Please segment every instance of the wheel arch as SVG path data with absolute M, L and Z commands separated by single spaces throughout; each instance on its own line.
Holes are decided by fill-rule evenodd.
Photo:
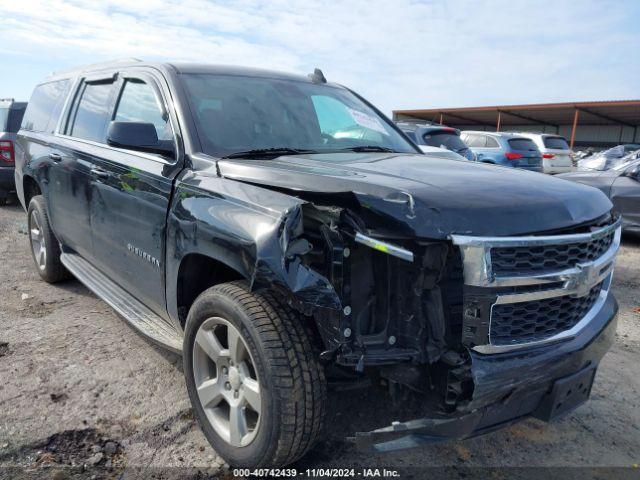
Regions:
M 246 274 L 241 273 L 238 269 L 221 260 L 205 254 L 192 252 L 185 255 L 179 263 L 175 288 L 175 306 L 180 324 L 184 328 L 188 312 L 192 304 L 201 293 L 211 287 L 223 283 L 246 279 Z
M 37 195 L 41 195 L 43 192 L 40 186 L 33 176 L 29 175 L 24 175 L 22 183 L 22 188 L 24 204 L 23 207 L 27 209 L 32 198 Z

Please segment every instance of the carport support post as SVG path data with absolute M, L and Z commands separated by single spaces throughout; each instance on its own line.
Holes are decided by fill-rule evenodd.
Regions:
M 571 132 L 570 145 L 570 149 L 573 149 L 575 136 L 579 115 L 579 111 L 576 107 L 574 114 L 573 124 Z
M 439 124 L 442 125 L 443 125 L 443 115 L 444 114 L 440 113 L 440 117 Z
M 496 132 L 498 132 L 500 131 L 501 121 L 501 113 L 502 112 L 498 111 L 497 122 L 496 128 Z

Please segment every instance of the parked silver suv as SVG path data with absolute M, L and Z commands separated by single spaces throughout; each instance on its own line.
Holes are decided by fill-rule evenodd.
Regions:
M 534 133 L 520 132 L 519 135 L 532 139 L 542 154 L 543 160 L 543 172 L 551 174 L 572 172 L 573 168 L 572 158 L 573 153 L 564 137 L 554 134 Z

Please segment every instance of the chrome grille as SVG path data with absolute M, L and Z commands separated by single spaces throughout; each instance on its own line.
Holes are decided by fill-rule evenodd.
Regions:
M 465 289 L 463 331 L 463 343 L 482 353 L 495 353 L 570 338 L 579 332 L 602 306 L 607 296 L 621 235 L 620 221 L 618 217 L 606 225 L 594 225 L 591 232 L 538 236 L 508 237 L 475 237 L 452 235 L 451 239 L 460 249 L 463 260 Z
M 500 304 L 493 307 L 491 312 L 490 333 L 490 343 L 494 345 L 508 345 L 543 340 L 574 327 L 591 309 L 599 298 L 603 285 L 601 283 L 591 289 L 589 293 L 582 297 L 563 296 L 554 298 L 509 304 Z
M 529 273 L 568 269 L 573 267 L 577 264 L 595 260 L 607 251 L 614 240 L 615 232 L 611 231 L 607 235 L 584 242 L 578 243 L 555 245 L 508 247 L 492 248 L 491 253 L 491 261 L 493 272 L 497 274 L 506 274 L 525 275 Z

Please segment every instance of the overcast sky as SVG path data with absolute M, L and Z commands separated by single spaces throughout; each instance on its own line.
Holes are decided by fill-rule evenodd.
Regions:
M 556 101 L 635 99 L 640 97 L 640 1 L 486 1 L 351 0 L 346 2 L 273 0 L 265 1 L 167 0 L 0 0 L 0 97 L 28 98 L 36 82 L 53 71 L 84 63 L 129 57 L 246 65 L 306 74 L 318 65 L 329 80 L 349 85 L 388 113 L 394 109 L 469 106 Z

